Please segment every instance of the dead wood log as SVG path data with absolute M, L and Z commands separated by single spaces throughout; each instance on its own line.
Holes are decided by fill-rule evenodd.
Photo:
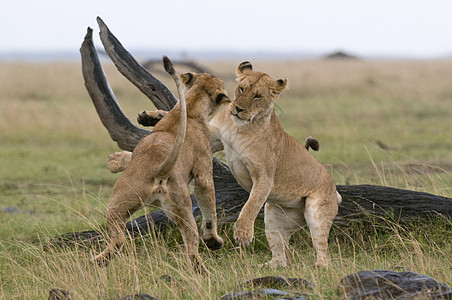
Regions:
M 340 223 L 347 220 L 360 218 L 364 215 L 382 215 L 391 216 L 396 220 L 417 217 L 423 218 L 434 215 L 441 215 L 447 218 L 452 218 L 452 199 L 426 193 L 373 185 L 340 185 L 336 186 L 343 199 L 335 222 Z M 126 150 L 133 150 L 139 140 L 150 132 L 137 127 L 123 114 L 108 85 L 92 42 L 92 30 L 88 28 L 88 32 L 81 47 L 83 72 L 86 86 L 100 118 L 113 139 L 118 142 L 120 148 Z M 140 72 L 135 72 L 138 64 L 110 32 L 102 20 L 98 19 L 103 42 L 108 54 L 118 68 L 129 80 L 140 88 L 149 87 L 153 92 L 147 94 L 151 101 L 160 109 L 166 109 L 175 104 L 174 95 L 162 90 L 168 90 L 163 84 L 156 84 L 157 79 L 148 73 L 144 68 L 139 67 Z M 215 187 L 218 218 L 224 222 L 230 222 L 235 220 L 249 195 L 237 182 L 227 166 L 220 161 L 214 158 L 214 167 L 213 174 Z M 163 228 L 170 223 L 164 213 L 160 210 L 133 220 L 127 224 L 127 228 L 131 235 L 142 234 L 151 230 Z M 73 240 L 88 239 L 96 239 L 100 237 L 100 233 L 93 231 L 78 233 L 70 233 L 65 237 Z M 196 218 L 201 214 L 194 200 L 193 212 Z M 66 238 L 62 235 L 61 240 Z
M 380 217 L 394 221 L 407 221 L 412 219 L 439 216 L 452 219 L 452 199 L 427 193 L 381 186 L 369 185 L 337 185 L 337 189 L 344 199 L 334 222 L 337 226 L 347 225 L 352 221 L 361 221 L 370 218 Z M 239 185 L 226 165 L 214 158 L 215 163 L 213 173 L 215 188 L 217 211 L 219 222 L 235 222 L 243 206 L 250 194 Z M 155 232 L 164 232 L 167 227 L 173 225 L 161 209 L 128 222 L 126 226 L 128 232 L 131 237 L 136 237 Z M 97 231 L 83 231 L 85 232 L 70 233 L 60 236 L 51 241 L 50 244 L 60 246 L 75 242 L 97 241 L 103 238 L 101 233 Z M 201 216 L 201 212 L 192 194 L 193 206 L 193 215 L 197 218 Z M 258 215 L 258 219 L 263 219 L 263 208 Z
M 82 61 L 82 71 L 86 88 L 92 100 L 98 114 L 103 124 L 107 129 L 112 139 L 117 142 L 119 147 L 124 150 L 133 151 L 134 147 L 140 140 L 151 132 L 140 128 L 134 125 L 125 115 L 121 109 L 107 81 L 95 48 L 93 43 L 92 34 L 92 29 L 88 27 L 87 33 L 80 49 Z
M 347 224 L 352 220 L 361 220 L 365 216 L 377 216 L 386 218 L 390 218 L 395 221 L 438 216 L 442 216 L 448 218 L 452 218 L 452 199 L 423 192 L 373 185 L 337 185 L 337 190 L 341 194 L 343 201 L 339 209 L 338 215 L 335 220 L 337 225 Z M 220 161 L 214 159 L 216 162 L 213 173 L 215 188 L 217 211 L 220 222 L 232 222 L 236 220 L 243 206 L 248 199 L 249 193 L 240 186 L 235 179 L 227 166 Z M 149 229 L 147 217 L 143 216 L 132 221 L 129 225 L 134 232 L 145 231 Z M 201 214 L 195 202 L 194 204 L 193 211 L 195 217 L 199 217 Z M 263 219 L 263 208 L 258 218 Z M 164 224 L 169 224 L 166 220 Z
M 162 83 L 151 74 L 134 59 L 130 53 L 126 50 L 112 33 L 100 17 L 97 17 L 97 21 L 100 29 L 100 37 L 106 52 L 116 66 L 119 72 L 125 76 L 130 81 L 144 94 L 153 102 L 157 109 L 165 110 L 169 110 L 176 104 L 177 100 L 171 91 Z

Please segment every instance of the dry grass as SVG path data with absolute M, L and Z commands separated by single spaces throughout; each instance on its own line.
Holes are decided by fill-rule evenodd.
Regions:
M 176 229 L 162 236 L 147 237 L 128 243 L 124 252 L 106 269 L 91 265 L 90 260 L 95 247 L 44 248 L 48 240 L 61 233 L 104 228 L 104 214 L 111 188 L 117 176 L 106 171 L 104 162 L 109 153 L 117 150 L 98 118 L 84 87 L 79 64 L 44 64 L 0 63 L 0 269 L 0 299 L 46 299 L 50 288 L 57 287 L 70 291 L 74 299 L 112 298 L 142 292 L 164 299 L 215 299 L 237 287 L 238 283 L 256 277 L 271 275 L 306 278 L 315 284 L 312 298 L 324 299 L 339 298 L 336 288 L 341 277 L 363 269 L 390 269 L 401 265 L 412 271 L 427 274 L 452 286 L 451 256 L 452 250 L 449 240 L 452 236 L 450 219 L 430 220 L 402 226 L 389 220 L 364 220 L 347 228 L 335 227 L 331 234 L 330 245 L 334 266 L 328 271 L 311 267 L 315 257 L 308 232 L 302 229 L 293 239 L 293 265 L 287 269 L 272 270 L 255 266 L 271 258 L 260 222 L 256 228 L 256 239 L 252 248 L 245 251 L 235 248 L 231 240 L 231 224 L 221 225 L 222 237 L 228 237 L 224 250 L 213 253 L 202 247 L 202 255 L 213 275 L 206 278 L 195 274 L 187 264 L 180 236 Z M 268 72 L 273 78 L 289 78 L 290 89 L 278 100 L 278 113 L 285 129 L 300 141 L 311 135 L 319 139 L 322 150 L 314 155 L 327 167 L 338 184 L 371 183 L 431 192 L 452 198 L 452 136 L 451 125 L 452 105 L 452 61 L 283 61 L 275 62 L 253 61 L 255 69 Z M 151 107 L 150 102 L 109 64 L 105 66 L 108 80 L 125 112 L 133 121 L 137 112 Z M 204 62 L 207 66 L 225 80 L 229 94 L 233 95 L 234 71 L 240 61 Z M 17 212 L 7 213 L 6 207 L 17 207 Z M 173 87 L 170 78 L 164 78 L 165 83 Z M 161 276 L 171 276 L 170 282 Z

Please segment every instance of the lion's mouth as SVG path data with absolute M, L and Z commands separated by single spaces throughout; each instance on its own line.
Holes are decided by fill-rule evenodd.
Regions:
M 231 110 L 231 115 L 234 121 L 245 122 L 247 123 L 251 121 L 249 120 L 251 119 L 243 118 L 239 115 L 240 114 L 232 111 Z

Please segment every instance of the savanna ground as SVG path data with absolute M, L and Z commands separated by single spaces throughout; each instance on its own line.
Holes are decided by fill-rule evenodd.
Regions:
M 237 288 L 238 284 L 246 280 L 267 275 L 306 278 L 315 285 L 310 299 L 339 299 L 337 288 L 340 278 L 353 272 L 369 269 L 390 269 L 404 267 L 408 270 L 425 274 L 452 286 L 452 228 L 450 219 L 434 217 L 401 225 L 388 217 L 384 220 L 369 218 L 346 227 L 334 226 L 330 236 L 330 249 L 333 265 L 329 270 L 312 268 L 315 258 L 309 235 L 305 228 L 293 237 L 293 263 L 290 268 L 273 270 L 255 267 L 271 258 L 261 222 L 257 222 L 255 241 L 250 249 L 237 249 L 232 242 L 231 224 L 220 224 L 220 232 L 227 242 L 221 251 L 211 252 L 201 245 L 201 254 L 212 275 L 207 277 L 197 275 L 186 262 L 183 245 L 177 229 L 160 236 L 148 236 L 129 243 L 123 252 L 106 268 L 97 267 L 90 262 L 92 255 L 99 250 L 83 246 L 59 248 L 47 247 L 48 241 L 62 233 L 104 228 L 104 214 L 111 189 L 118 175 L 109 173 L 105 166 L 107 156 L 118 149 L 101 123 L 84 87 L 80 63 L 63 63 L 41 64 L 2 62 L 0 70 L 0 299 L 46 299 L 50 289 L 56 287 L 70 291 L 73 299 L 109 299 L 136 293 L 146 293 L 162 299 L 215 299 Z M 302 142 L 310 135 L 320 139 L 320 152 L 314 154 L 328 169 L 338 184 L 377 184 L 428 192 L 452 198 L 452 61 L 316 61 L 253 62 L 255 69 L 269 73 L 273 78 L 288 77 L 290 88 L 278 100 L 277 112 L 287 132 Z M 106 63 L 105 68 L 110 84 L 126 114 L 134 121 L 137 112 L 151 107 L 151 103 L 110 65 Z M 205 62 L 206 66 L 225 80 L 229 95 L 233 95 L 235 69 L 240 61 Z M 174 85 L 168 77 L 157 75 L 174 90 Z

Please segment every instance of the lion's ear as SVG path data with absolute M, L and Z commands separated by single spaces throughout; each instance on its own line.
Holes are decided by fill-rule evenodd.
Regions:
M 272 94 L 275 96 L 279 96 L 286 88 L 287 90 L 287 79 L 279 79 L 274 82 L 276 83 L 271 86 L 273 86 L 271 90 L 272 90 Z
M 219 93 L 221 94 L 218 94 L 215 100 L 216 105 L 217 104 L 220 104 L 226 102 L 230 102 L 230 100 L 227 96 L 227 95 L 223 93 Z
M 183 83 L 186 85 L 193 83 L 194 79 L 196 74 L 192 73 L 188 72 L 190 73 L 181 74 L 180 77 Z
M 245 71 L 250 70 L 252 71 L 253 69 L 252 65 L 249 61 L 245 61 L 241 63 L 240 63 L 237 70 L 237 74 L 239 75 L 244 73 Z
M 286 79 L 278 79 L 276 82 L 276 90 L 280 92 L 281 92 L 287 88 L 287 86 L 288 80 Z

